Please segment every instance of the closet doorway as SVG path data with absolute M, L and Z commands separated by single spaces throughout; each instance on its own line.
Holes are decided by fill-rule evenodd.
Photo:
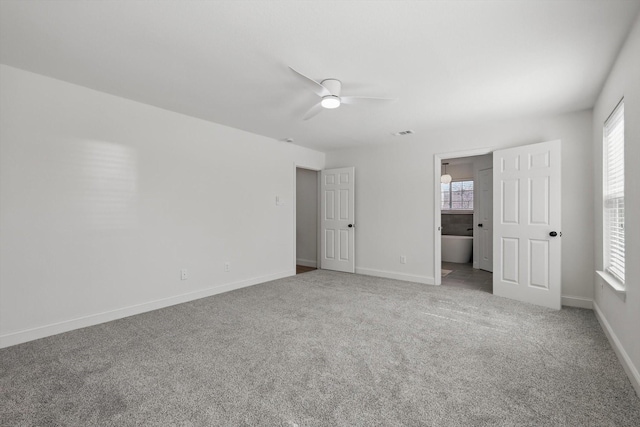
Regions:
M 296 174 L 296 273 L 299 274 L 314 270 L 318 268 L 318 214 L 319 210 L 318 199 L 319 171 L 312 170 L 296 167 Z

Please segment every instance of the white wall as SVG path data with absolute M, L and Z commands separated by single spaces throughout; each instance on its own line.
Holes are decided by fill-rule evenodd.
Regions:
M 4 346 L 47 335 L 276 278 L 294 274 L 294 164 L 319 169 L 324 166 L 324 154 L 12 68 L 0 66 L 0 345 Z M 188 268 L 188 280 L 180 281 L 180 268 Z M 275 197 L 279 195 L 286 204 L 276 207 Z M 223 262 L 231 262 L 231 272 L 224 272 Z
M 318 227 L 317 223 L 318 207 L 318 172 L 300 168 L 296 169 L 296 242 L 297 264 L 312 267 L 317 267 L 317 239 Z
M 603 159 L 602 132 L 603 123 L 621 98 L 625 98 L 625 191 L 626 301 L 619 297 L 595 275 L 593 270 L 589 271 L 595 279 L 595 308 L 603 325 L 612 338 L 612 344 L 616 349 L 640 396 L 640 294 L 640 169 L 637 164 L 640 157 L 640 16 L 636 22 L 606 82 L 594 108 L 593 133 L 593 145 L 595 177 L 593 183 L 595 188 L 594 209 L 596 222 L 595 233 L 595 267 L 600 271 L 603 267 L 602 234 L 602 166 Z
M 473 158 L 468 158 L 469 163 L 453 164 L 446 165 L 446 172 L 451 175 L 453 180 L 469 178 L 473 178 L 474 169 L 473 168 Z M 441 171 L 441 175 L 445 173 L 445 168 L 443 165 Z M 442 163 L 447 162 L 445 158 Z
M 434 260 L 434 154 L 485 148 L 502 148 L 558 139 L 562 139 L 562 211 L 563 215 L 562 280 L 562 292 L 565 304 L 589 304 L 593 296 L 593 231 L 592 150 L 592 118 L 590 110 L 559 116 L 506 121 L 412 135 L 402 142 L 374 147 L 336 151 L 327 154 L 327 167 L 355 166 L 357 178 L 356 183 L 356 272 L 434 283 Z M 407 255 L 407 264 L 399 264 L 400 254 Z

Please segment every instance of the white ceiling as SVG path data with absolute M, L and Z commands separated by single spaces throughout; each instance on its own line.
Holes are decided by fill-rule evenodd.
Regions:
M 98 90 L 277 139 L 293 138 L 296 144 L 324 151 L 418 138 L 426 130 L 514 117 L 563 113 L 592 107 L 606 76 L 640 8 L 640 0 L 515 1 L 235 1 L 2 1 L 0 7 L 0 62 Z M 345 106 L 324 112 L 309 121 L 302 121 L 303 113 L 319 99 L 292 74 L 288 65 L 317 80 L 334 77 L 343 81 L 343 94 L 399 98 L 396 103 L 371 106 Z M 410 129 L 416 134 L 397 138 L 390 133 Z

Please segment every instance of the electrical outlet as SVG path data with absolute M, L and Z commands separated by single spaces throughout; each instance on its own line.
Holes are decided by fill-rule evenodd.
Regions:
M 188 269 L 184 268 L 182 269 L 181 270 L 181 280 L 187 280 L 188 277 L 187 270 Z
M 405 255 L 401 255 L 400 258 L 400 263 L 402 264 L 406 264 L 407 262 L 406 257 Z
M 225 272 L 229 272 L 231 267 L 230 262 L 229 263 L 228 261 L 224 263 L 224 270 Z

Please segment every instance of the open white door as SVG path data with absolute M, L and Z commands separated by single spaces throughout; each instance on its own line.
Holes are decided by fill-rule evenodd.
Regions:
M 355 232 L 354 228 L 355 218 L 354 211 L 355 167 L 332 169 L 321 171 L 321 268 L 331 270 L 355 273 L 354 240 Z
M 561 141 L 548 142 L 495 151 L 493 156 L 494 234 L 493 248 L 494 252 L 493 291 L 495 295 L 556 309 L 561 309 L 561 163 Z
M 479 203 L 478 216 L 476 220 L 476 230 L 478 241 L 479 254 L 478 255 L 478 268 L 491 272 L 493 271 L 493 235 L 492 231 L 493 227 L 493 168 L 479 170 L 478 179 L 479 179 L 478 188 L 479 194 L 477 199 Z

